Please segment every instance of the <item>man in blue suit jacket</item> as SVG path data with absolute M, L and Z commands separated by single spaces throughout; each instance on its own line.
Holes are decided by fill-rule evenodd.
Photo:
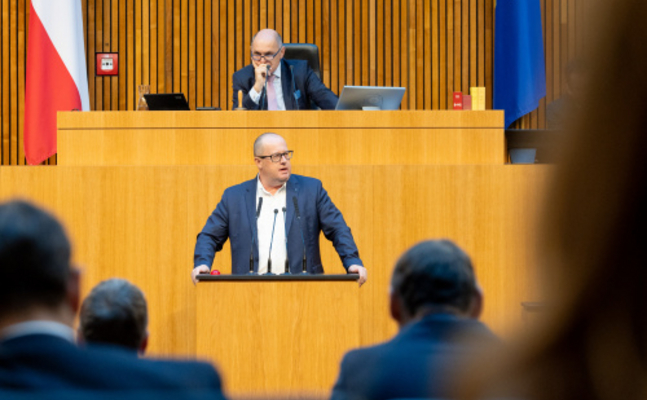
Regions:
M 338 100 L 337 96 L 325 86 L 310 67 L 306 61 L 300 60 L 283 60 L 285 50 L 280 36 L 276 31 L 269 29 L 260 30 L 254 37 L 251 46 L 251 64 L 235 72 L 233 76 L 233 109 L 238 108 L 238 92 L 242 91 L 243 95 L 242 106 L 249 110 L 302 110 L 312 109 L 313 104 L 324 110 L 331 110 L 335 108 Z M 273 85 L 265 91 L 266 79 L 268 86 Z
M 219 376 L 211 365 L 199 362 L 186 362 L 138 359 L 135 353 L 118 347 L 97 345 L 87 349 L 75 346 L 72 327 L 79 302 L 79 274 L 70 264 L 71 247 L 63 228 L 54 217 L 24 201 L 15 201 L 0 205 L 0 392 L 3 398 L 10 394 L 30 392 L 36 398 L 56 390 L 68 393 L 79 390 L 92 391 L 118 390 L 120 395 L 134 397 L 135 392 L 141 397 L 161 391 L 175 394 L 175 398 L 182 398 L 195 392 L 205 393 L 211 398 L 223 398 Z
M 208 219 L 196 242 L 192 278 L 195 283 L 198 273 L 209 273 L 216 252 L 221 250 L 227 239 L 231 238 L 232 274 L 244 274 L 250 271 L 250 252 L 253 252 L 253 271 L 263 273 L 267 272 L 268 258 L 273 261 L 272 273 L 283 273 L 286 256 L 289 261 L 290 273 L 301 273 L 304 253 L 307 258 L 307 272 L 317 274 L 324 273 L 320 255 L 319 235 L 322 230 L 327 239 L 331 240 L 347 271 L 360 274 L 359 285 L 366 281 L 366 273 L 350 230 L 340 212 L 332 202 L 319 180 L 292 174 L 290 160 L 293 154 L 282 137 L 273 133 L 266 133 L 258 137 L 254 144 L 255 162 L 259 172 L 256 178 L 226 189 L 219 204 Z M 257 222 L 256 214 L 261 200 L 260 215 Z
M 380 345 L 351 351 L 343 357 L 338 379 L 333 389 L 332 399 L 365 399 L 376 400 L 400 398 L 455 398 L 451 384 L 460 377 L 461 363 L 485 346 L 498 344 L 498 339 L 482 324 L 476 320 L 481 312 L 482 294 L 476 282 L 469 257 L 449 240 L 423 241 L 409 250 L 398 260 L 392 278 L 390 304 L 391 315 L 399 323 L 400 331 L 393 339 Z

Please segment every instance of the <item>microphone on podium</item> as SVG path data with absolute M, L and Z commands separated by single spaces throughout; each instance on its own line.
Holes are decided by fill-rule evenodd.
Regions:
M 306 249 L 303 231 L 301 224 L 301 218 L 299 210 L 298 202 L 296 196 L 293 196 L 292 200 L 295 208 L 295 212 L 298 220 L 299 220 L 299 227 L 302 239 L 303 247 L 302 273 L 303 274 L 307 274 L 307 262 Z
M 272 265 L 271 256 L 272 252 L 273 238 L 278 211 L 278 209 L 274 209 L 274 217 L 272 231 L 270 244 L 268 257 L 267 268 L 267 273 L 264 275 L 274 275 L 272 272 Z
M 252 240 L 250 248 L 250 257 L 249 274 L 251 275 L 255 274 L 254 269 L 254 265 L 253 250 L 257 233 L 257 229 L 258 219 L 260 215 L 261 207 L 262 209 L 263 198 L 259 196 L 258 200 L 258 204 L 255 217 L 255 221 L 252 227 Z

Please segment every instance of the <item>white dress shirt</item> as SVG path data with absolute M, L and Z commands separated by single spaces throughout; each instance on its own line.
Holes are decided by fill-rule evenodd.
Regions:
M 286 110 L 285 102 L 283 96 L 281 76 L 281 63 L 279 66 L 273 73 L 274 79 L 272 83 L 275 89 L 277 106 L 278 106 L 278 110 Z M 257 104 L 259 103 L 261 94 L 252 87 L 249 93 L 251 99 Z
M 287 182 L 273 195 L 266 190 L 261 182 L 257 176 L 256 207 L 258 207 L 258 198 L 263 197 L 263 203 L 260 215 L 257 224 L 259 258 L 258 273 L 263 274 L 267 272 L 267 264 L 271 240 L 273 240 L 271 257 L 272 261 L 272 274 L 283 273 L 285 269 L 285 262 L 287 255 L 285 229 L 286 222 L 285 215 L 282 210 L 286 207 L 286 188 Z M 276 217 L 276 224 L 274 224 L 274 210 L 278 210 Z M 274 228 L 274 234 L 272 235 L 273 224 Z

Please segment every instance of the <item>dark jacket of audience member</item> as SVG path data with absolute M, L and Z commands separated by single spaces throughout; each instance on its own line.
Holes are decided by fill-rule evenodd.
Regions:
M 398 398 L 414 398 L 447 397 L 450 393 L 451 383 L 459 372 L 463 361 L 485 345 L 495 344 L 499 341 L 488 328 L 476 320 L 481 312 L 482 296 L 476 282 L 470 259 L 463 251 L 448 240 L 422 242 L 409 250 L 398 260 L 393 274 L 391 286 L 391 314 L 401 327 L 399 333 L 388 342 L 371 347 L 351 351 L 344 356 L 337 382 L 333 389 L 332 399 L 365 399 L 376 400 Z
M 147 322 L 148 324 L 147 304 L 143 293 L 139 288 L 123 279 L 108 279 L 95 286 L 83 302 L 79 316 L 80 323 L 78 331 L 79 341 L 88 344 L 95 344 L 100 343 L 118 345 L 144 354 L 148 341 Z
M 63 228 L 54 217 L 30 204 L 22 201 L 13 201 L 0 205 L 0 391 L 6 394 L 10 390 L 39 390 L 49 392 L 53 390 L 120 390 L 120 392 L 136 390 L 143 394 L 149 391 L 172 391 L 180 397 L 193 391 L 213 393 L 214 398 L 222 396 L 220 378 L 210 364 L 196 362 L 156 361 L 138 359 L 134 353 L 114 347 L 99 346 L 89 349 L 81 349 L 74 344 L 72 327 L 78 303 L 79 273 L 70 266 L 71 247 Z

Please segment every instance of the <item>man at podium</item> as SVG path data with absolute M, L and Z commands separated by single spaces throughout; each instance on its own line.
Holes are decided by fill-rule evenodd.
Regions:
M 319 180 L 303 176 L 291 174 L 291 159 L 293 154 L 282 137 L 274 133 L 264 133 L 254 142 L 254 160 L 259 172 L 256 178 L 226 189 L 219 203 L 208 219 L 204 227 L 197 237 L 194 256 L 194 268 L 191 275 L 193 282 L 197 283 L 197 275 L 209 273 L 216 252 L 220 251 L 227 239 L 231 237 L 232 274 L 243 274 L 251 272 L 260 274 L 283 273 L 287 263 L 292 274 L 304 272 L 315 274 L 324 273 L 320 255 L 319 236 L 321 231 L 332 242 L 346 271 L 359 274 L 360 287 L 366 280 L 367 275 L 349 227 L 345 222 L 341 213 L 333 203 Z

